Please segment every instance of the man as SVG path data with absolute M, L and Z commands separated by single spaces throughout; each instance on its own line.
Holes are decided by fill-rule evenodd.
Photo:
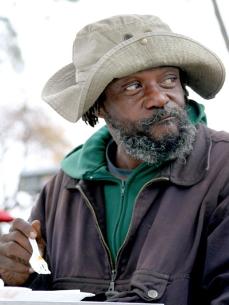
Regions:
M 43 98 L 58 112 L 69 121 L 77 121 L 80 117 L 94 127 L 99 117 L 103 118 L 107 125 L 98 131 L 81 146 L 72 151 L 62 162 L 62 169 L 44 189 L 31 215 L 31 224 L 19 219 L 14 221 L 9 233 L 1 237 L 0 250 L 0 275 L 7 285 L 28 285 L 35 289 L 78 289 L 95 293 L 95 300 L 163 303 L 167 305 L 188 304 L 227 304 L 229 300 L 229 172 L 229 137 L 227 133 L 213 131 L 205 126 L 206 119 L 203 108 L 200 104 L 188 99 L 187 85 L 206 99 L 213 98 L 222 87 L 225 76 L 223 65 L 217 56 L 197 42 L 173 32 L 155 16 L 126 15 L 117 16 L 86 26 L 77 34 L 73 49 L 73 62 L 56 73 L 47 83 L 43 91 Z M 51 275 L 35 275 L 28 264 L 31 253 L 28 236 L 36 239 L 49 265 Z

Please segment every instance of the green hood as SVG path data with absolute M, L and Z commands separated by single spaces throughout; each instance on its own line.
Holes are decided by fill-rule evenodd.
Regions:
M 106 125 L 100 129 L 87 140 L 84 144 L 79 146 L 69 153 L 61 163 L 61 167 L 64 172 L 70 176 L 77 179 L 90 179 L 91 176 L 94 176 L 94 173 L 98 171 L 105 170 L 107 165 L 105 152 L 107 144 L 111 138 L 111 136 Z
M 80 179 L 91 179 L 91 177 L 96 178 L 108 178 L 110 174 L 107 169 L 107 164 L 105 151 L 108 143 L 111 138 L 111 136 L 106 125 L 100 129 L 87 140 L 84 144 L 79 146 L 70 152 L 64 159 L 61 163 L 61 168 L 65 173 L 73 178 Z M 196 102 L 190 99 L 186 107 L 188 115 L 190 120 L 193 124 L 202 123 L 207 124 L 206 116 L 203 105 Z

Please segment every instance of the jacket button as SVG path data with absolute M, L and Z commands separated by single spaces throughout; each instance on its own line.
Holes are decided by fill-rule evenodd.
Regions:
M 153 299 L 157 298 L 158 296 L 158 291 L 154 289 L 152 289 L 148 291 L 148 296 Z

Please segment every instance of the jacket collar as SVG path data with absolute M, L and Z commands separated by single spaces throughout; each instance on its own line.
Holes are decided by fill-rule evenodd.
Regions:
M 203 179 L 207 173 L 209 169 L 210 165 L 210 155 L 212 146 L 212 142 L 209 130 L 206 126 L 200 124 L 196 126 L 198 129 L 195 142 L 194 143 L 193 150 L 186 160 L 187 161 L 176 160 L 168 165 L 168 166 L 163 168 L 160 174 L 164 176 L 168 177 L 171 182 L 179 185 L 188 186 L 194 185 Z
M 210 167 L 210 157 L 212 146 L 212 141 L 209 129 L 204 125 L 200 124 L 196 126 L 198 130 L 197 132 L 196 139 L 194 143 L 193 150 L 185 162 L 180 160 L 176 160 L 166 166 L 164 166 L 159 174 L 159 176 L 168 178 L 172 183 L 183 186 L 189 186 L 194 185 L 201 181 L 206 175 Z M 77 183 L 76 179 L 70 178 L 66 186 L 69 188 L 74 188 Z

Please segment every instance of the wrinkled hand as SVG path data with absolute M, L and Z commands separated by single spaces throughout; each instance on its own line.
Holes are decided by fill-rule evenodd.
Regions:
M 18 218 L 13 221 L 11 228 L 10 228 L 9 233 L 0 236 L 0 276 L 7 285 L 18 286 L 24 284 L 30 275 L 33 271 L 30 266 L 29 261 L 32 253 L 32 249 L 27 237 L 36 238 L 41 252 L 45 250 L 44 249 L 45 243 L 41 236 L 40 220 L 35 220 L 31 223 L 26 222 L 22 219 Z

